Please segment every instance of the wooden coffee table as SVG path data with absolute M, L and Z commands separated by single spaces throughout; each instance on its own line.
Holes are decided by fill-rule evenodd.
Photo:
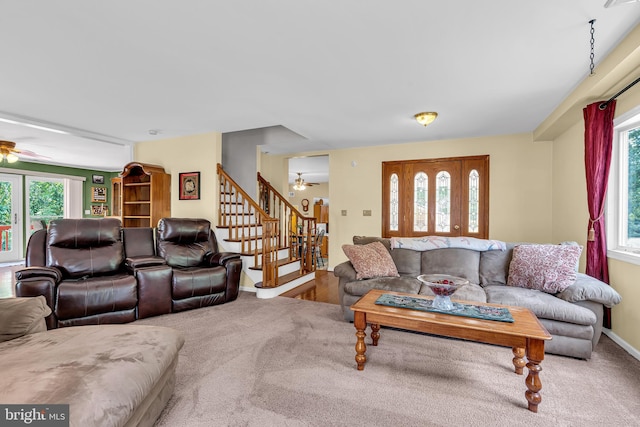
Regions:
M 513 323 L 479 319 L 375 304 L 376 300 L 384 294 L 430 299 L 431 297 L 413 295 L 381 290 L 372 290 L 350 307 L 354 314 L 354 324 L 357 331 L 356 354 L 357 370 L 363 370 L 366 360 L 365 331 L 368 323 L 371 327 L 372 345 L 377 346 L 380 335 L 379 331 L 381 325 L 444 336 L 510 347 L 514 356 L 512 360 L 517 374 L 522 375 L 524 366 L 528 367 L 528 375 L 525 380 L 527 389 L 525 396 L 528 402 L 528 409 L 533 412 L 537 412 L 537 408 L 541 401 L 540 391 L 542 387 L 539 375 L 541 369 L 540 364 L 544 357 L 544 343 L 552 337 L 533 313 L 527 308 L 472 302 L 465 302 L 469 304 L 508 308 L 514 320 Z M 523 360 L 526 354 L 527 361 Z

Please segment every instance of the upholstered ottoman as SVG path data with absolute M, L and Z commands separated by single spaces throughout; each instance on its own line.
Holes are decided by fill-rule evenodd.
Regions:
M 184 342 L 179 332 L 169 328 L 129 324 L 78 326 L 26 334 L 0 343 L 0 364 L 2 371 L 0 382 L 0 401 L 4 404 L 70 404 L 70 426 L 152 426 L 173 392 L 178 353 Z M 41 319 L 49 313 L 45 303 Z

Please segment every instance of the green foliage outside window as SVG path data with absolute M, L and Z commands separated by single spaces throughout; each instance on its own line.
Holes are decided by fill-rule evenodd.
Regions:
M 640 128 L 636 128 L 628 131 L 628 238 L 640 238 Z
M 11 222 L 10 216 L 11 214 L 11 183 L 7 182 L 0 182 L 0 225 L 9 225 Z
M 29 198 L 30 217 L 33 219 L 40 219 L 49 222 L 49 220 L 56 218 L 62 218 L 64 213 L 64 186 L 62 182 L 40 181 L 32 181 L 30 185 Z

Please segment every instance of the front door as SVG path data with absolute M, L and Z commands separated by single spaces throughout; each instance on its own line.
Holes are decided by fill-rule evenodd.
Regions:
M 23 258 L 22 241 L 23 228 L 22 225 L 22 177 L 18 175 L 4 174 L 0 174 L 0 262 L 16 261 Z
M 382 237 L 415 237 L 433 235 L 452 237 L 459 236 L 467 236 L 488 239 L 489 177 L 489 156 L 472 156 L 466 157 L 382 162 L 383 190 L 383 207 L 382 212 L 383 226 Z

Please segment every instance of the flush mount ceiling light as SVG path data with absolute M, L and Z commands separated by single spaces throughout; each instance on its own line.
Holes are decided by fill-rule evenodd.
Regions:
M 425 127 L 431 123 L 437 118 L 438 114 L 439 113 L 433 112 L 422 112 L 414 115 L 414 117 L 418 123 L 419 123 Z

